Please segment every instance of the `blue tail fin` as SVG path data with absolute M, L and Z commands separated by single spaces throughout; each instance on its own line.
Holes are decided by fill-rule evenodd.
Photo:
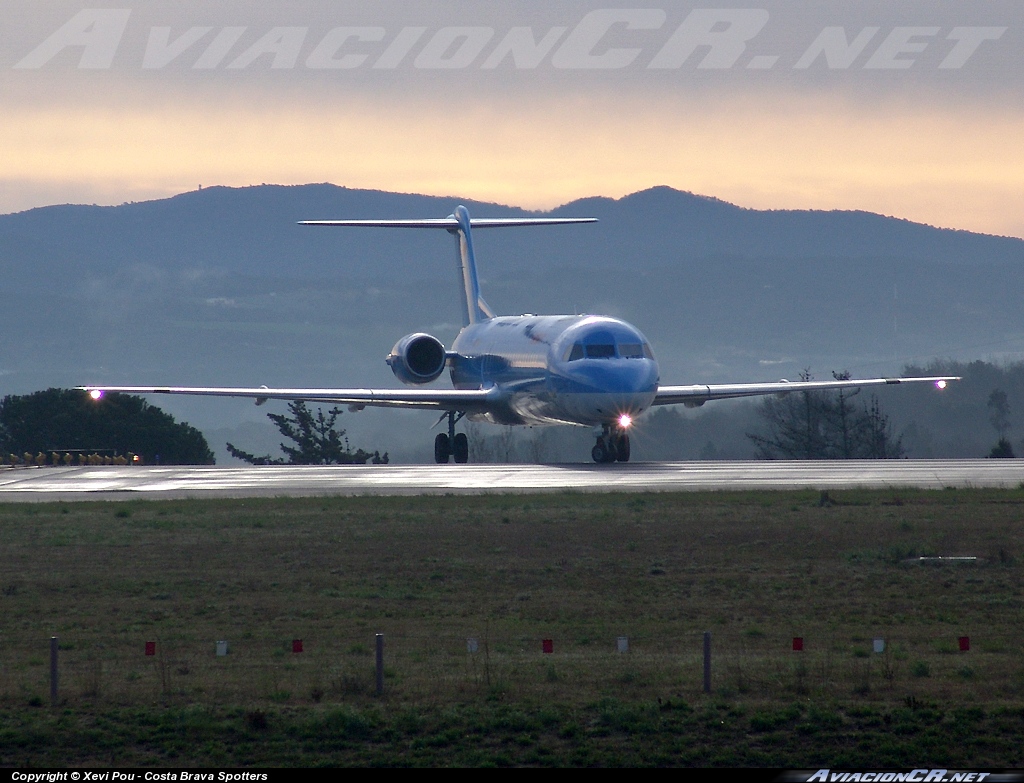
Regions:
M 472 222 L 466 207 L 461 205 L 455 209 L 452 216 L 458 223 L 457 227 L 448 230 L 455 236 L 458 269 L 463 292 L 463 324 L 467 325 L 495 317 L 495 313 L 487 304 L 481 294 L 473 247 L 471 229 Z

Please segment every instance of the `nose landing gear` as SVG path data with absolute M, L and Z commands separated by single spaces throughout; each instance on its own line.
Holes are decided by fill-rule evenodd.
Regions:
M 598 436 L 596 444 L 592 450 L 592 457 L 595 463 L 629 462 L 630 457 L 630 443 L 628 434 L 620 429 L 613 429 L 611 425 L 605 424 L 602 435 Z
M 448 434 L 440 433 L 435 437 L 434 446 L 434 459 L 437 464 L 447 464 L 452 456 L 455 463 L 464 464 L 468 462 L 469 452 L 468 439 L 465 433 L 455 433 L 455 424 L 465 414 L 452 411 L 445 414 L 442 418 L 448 417 Z

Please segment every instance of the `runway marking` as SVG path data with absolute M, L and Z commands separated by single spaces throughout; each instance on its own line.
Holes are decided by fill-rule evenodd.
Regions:
M 679 462 L 665 463 L 522 465 L 255 466 L 223 467 L 211 466 L 41 467 L 0 469 L 0 501 L 24 501 L 106 499 L 129 496 L 153 498 L 405 494 L 470 493 L 549 491 L 607 492 L 680 491 L 744 489 L 957 488 L 1018 488 L 1024 481 L 1024 461 L 981 459 L 977 460 L 907 460 L 799 462 Z

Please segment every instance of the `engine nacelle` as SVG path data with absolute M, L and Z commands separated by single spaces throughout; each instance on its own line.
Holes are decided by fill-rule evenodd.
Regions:
M 414 333 L 404 337 L 397 342 L 385 360 L 398 379 L 407 384 L 419 385 L 431 382 L 440 376 L 446 365 L 446 353 L 444 345 L 433 336 L 423 333 Z

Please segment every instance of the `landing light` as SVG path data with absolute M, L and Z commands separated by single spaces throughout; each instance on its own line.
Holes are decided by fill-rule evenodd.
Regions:
M 945 389 L 947 386 L 947 382 L 944 380 L 939 380 L 935 382 L 935 384 L 936 388 L 940 390 Z
M 618 419 L 618 424 L 621 429 L 627 429 L 631 426 L 632 422 L 632 417 L 628 414 L 622 414 Z
M 103 390 L 95 389 L 89 392 L 89 396 L 94 400 L 98 400 L 102 399 L 103 395 Z

